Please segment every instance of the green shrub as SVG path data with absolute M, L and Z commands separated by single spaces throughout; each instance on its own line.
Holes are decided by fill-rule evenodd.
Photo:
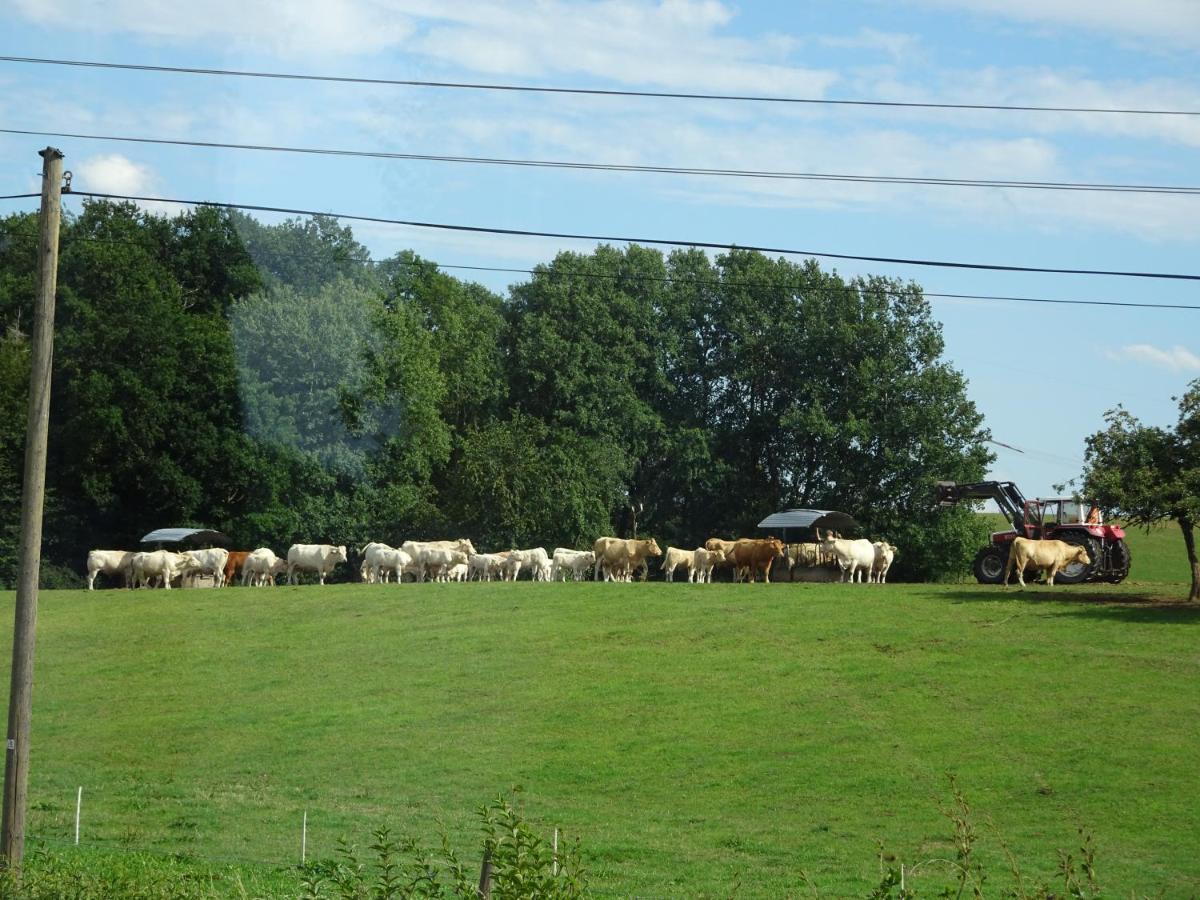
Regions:
M 471 864 L 464 863 L 453 850 L 444 831 L 438 847 L 430 850 L 413 837 L 394 839 L 386 827 L 374 831 L 369 855 L 364 862 L 356 848 L 342 841 L 336 859 L 312 862 L 303 868 L 301 897 L 305 900 L 398 900 L 402 898 L 455 898 L 459 900 L 477 900 L 482 879 Z M 553 847 L 526 824 L 517 810 L 502 796 L 479 809 L 483 833 L 481 868 L 488 869 L 493 897 L 511 900 L 542 898 L 549 900 L 571 900 L 585 896 L 586 884 L 578 841 L 555 854 Z

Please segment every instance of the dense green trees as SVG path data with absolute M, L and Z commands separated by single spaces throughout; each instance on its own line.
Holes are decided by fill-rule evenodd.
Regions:
M 603 246 L 589 254 L 561 253 L 504 297 L 449 276 L 408 251 L 375 264 L 348 229 L 325 217 L 265 225 L 241 214 L 203 207 L 166 220 L 126 204 L 91 203 L 64 224 L 51 443 L 47 556 L 74 569 L 90 545 L 132 546 L 152 526 L 193 523 L 227 529 L 243 547 L 314 539 L 347 543 L 453 532 L 492 548 L 512 544 L 585 545 L 600 532 L 638 531 L 686 547 L 711 535 L 749 534 L 762 516 L 786 505 L 843 508 L 903 548 L 897 569 L 913 578 L 963 573 L 977 540 L 969 511 L 934 516 L 928 500 L 934 479 L 977 480 L 988 462 L 981 417 L 967 399 L 963 379 L 941 359 L 942 337 L 918 286 L 881 279 L 845 280 L 817 267 L 739 250 L 720 255 Z M 33 297 L 34 218 L 17 215 L 0 226 L 0 414 L 0 550 L 4 559 L 13 527 L 23 415 L 11 415 L 24 396 L 27 364 L 22 333 Z
M 1173 519 L 1181 529 L 1192 577 L 1188 600 L 1200 602 L 1200 560 L 1197 555 L 1195 529 L 1200 520 L 1200 380 L 1195 380 L 1179 401 L 1179 421 L 1173 430 L 1144 425 L 1127 411 L 1119 407 L 1105 414 L 1106 428 L 1087 438 L 1083 490 L 1132 526 L 1147 526 L 1166 519 Z

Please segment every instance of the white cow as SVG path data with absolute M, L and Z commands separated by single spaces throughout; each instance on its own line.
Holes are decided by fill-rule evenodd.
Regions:
M 519 558 L 521 565 L 521 569 L 530 571 L 532 580 L 539 581 L 549 580 L 550 574 L 550 562 L 547 552 L 543 547 L 524 550 L 512 550 L 509 556 Z
M 398 584 L 405 568 L 412 565 L 412 557 L 403 551 L 381 542 L 373 542 L 366 545 L 362 551 L 364 558 L 361 568 L 365 581 L 388 583 L 388 573 L 394 574 Z
M 665 581 L 672 582 L 675 571 L 680 567 L 684 568 L 690 582 L 692 579 L 692 570 L 695 563 L 695 552 L 668 547 L 663 558 L 662 567 Z
M 870 580 L 877 583 L 886 583 L 886 576 L 898 551 L 896 547 L 886 542 L 875 542 L 873 546 L 875 550 L 875 556 L 871 572 Z
M 503 558 L 501 565 L 501 580 L 508 581 L 516 581 L 518 575 L 522 565 L 520 558 L 513 554 L 509 554 Z
M 716 566 L 725 561 L 725 552 L 721 549 L 711 550 L 701 547 L 693 551 L 693 563 L 690 573 L 690 579 L 696 583 L 711 583 L 713 570 Z
M 319 583 L 323 585 L 326 577 L 339 563 L 348 561 L 346 545 L 334 545 L 293 544 L 289 549 L 287 557 L 288 584 L 296 584 L 295 571 L 315 571 L 318 575 Z
M 242 569 L 242 584 L 253 586 L 275 586 L 275 576 L 286 573 L 288 569 L 288 560 L 279 559 L 270 548 L 259 548 L 247 556 Z
M 426 550 L 446 550 L 459 552 L 466 556 L 475 555 L 476 551 L 469 539 L 457 539 L 459 540 L 424 541 L 407 541 L 403 542 L 400 549 L 409 555 L 413 562 L 413 571 L 418 581 L 423 581 L 426 574 Z
M 131 551 L 107 550 L 92 550 L 88 552 L 87 563 L 87 590 L 93 590 L 95 577 L 100 573 L 110 576 L 120 574 L 123 578 L 126 587 L 132 587 L 132 558 L 135 554 Z
M 827 536 L 821 542 L 822 549 L 833 555 L 841 571 L 840 581 L 845 581 L 848 572 L 850 582 L 854 582 L 856 573 L 860 583 L 870 576 L 875 560 L 875 546 L 867 539 L 849 540 Z
M 165 589 L 170 589 L 172 580 L 195 567 L 196 562 L 185 554 L 179 554 L 164 550 L 133 554 L 131 563 L 133 571 L 135 585 L 153 586 L 154 579 L 160 579 Z
M 183 555 L 192 559 L 195 563 L 190 574 L 213 575 L 216 587 L 223 587 L 225 578 L 225 568 L 227 564 L 229 555 L 228 550 L 220 548 L 185 551 Z
M 468 557 L 468 577 L 480 581 L 491 581 L 495 578 L 500 577 L 502 573 L 502 567 L 505 557 L 495 554 L 474 554 Z
M 419 557 L 414 560 L 419 568 L 418 580 L 422 580 L 426 574 L 434 581 L 449 581 L 451 570 L 457 565 L 467 565 L 469 558 L 467 554 L 456 550 L 433 547 L 422 549 Z
M 551 562 L 551 581 L 564 580 L 569 573 L 574 580 L 578 581 L 583 579 L 588 568 L 595 564 L 595 553 L 591 551 L 582 551 L 565 548 L 555 548 Z
M 469 569 L 468 563 L 458 563 L 451 567 L 447 575 L 448 581 L 461 582 L 468 581 Z

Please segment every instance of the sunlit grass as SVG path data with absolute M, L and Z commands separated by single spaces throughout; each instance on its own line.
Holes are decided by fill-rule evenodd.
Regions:
M 795 895 L 800 867 L 830 896 L 861 895 L 878 879 L 877 840 L 909 859 L 946 851 L 948 828 L 934 807 L 952 771 L 977 810 L 991 817 L 1032 874 L 1050 875 L 1057 847 L 1075 847 L 1080 824 L 1096 833 L 1102 882 L 1117 897 L 1135 888 L 1177 897 L 1199 891 L 1196 750 L 1200 729 L 1200 614 L 1172 603 L 1175 587 L 1087 586 L 1006 591 L 972 585 L 551 585 L 522 583 L 164 591 L 43 592 L 39 617 L 29 831 L 62 841 L 72 833 L 76 786 L 84 786 L 83 842 L 90 847 L 184 851 L 203 857 L 287 865 L 298 858 L 302 815 L 308 811 L 310 854 L 331 855 L 339 835 L 365 842 L 376 825 L 432 836 L 440 820 L 468 858 L 478 840 L 472 809 L 518 783 L 532 824 L 581 836 L 597 889 L 647 895 L 726 894 L 740 881 L 743 896 Z M 1002 870 L 997 843 L 982 851 Z M 6 594 L 0 614 L 11 622 L 12 597 Z

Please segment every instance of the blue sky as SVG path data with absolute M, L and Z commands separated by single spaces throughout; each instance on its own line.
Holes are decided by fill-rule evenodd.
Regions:
M 940 102 L 1200 110 L 1200 3 L 1190 0 L 895 0 L 888 2 L 729 3 L 691 0 L 532 3 L 372 0 L 165 4 L 141 0 L 11 0 L 0 7 L 0 55 L 410 79 Z M 514 94 L 139 73 L 0 63 L 0 128 L 416 153 L 887 175 L 1197 185 L 1200 118 L 885 109 Z M 1200 273 L 1200 197 L 851 184 L 515 169 L 442 163 L 317 157 L 0 135 L 0 195 L 37 188 L 38 149 L 50 142 L 64 150 L 77 188 L 525 229 L 677 238 L 864 254 L 1038 266 Z M 1079 473 L 1084 437 L 1101 426 L 1103 412 L 1120 403 L 1151 424 L 1173 424 L 1176 396 L 1200 373 L 1200 312 L 934 300 L 950 360 L 962 370 L 995 438 L 1027 452 L 996 448 L 995 477 L 1015 479 L 1031 495 Z M 930 292 L 1200 304 L 1197 283 L 959 270 L 838 262 L 841 274 L 875 273 L 916 280 Z M 355 234 L 379 257 L 409 247 L 442 264 L 529 267 L 572 245 L 557 240 L 438 234 L 393 226 L 355 226 Z M 516 276 L 476 272 L 473 277 L 500 291 Z M 2 212 L 36 205 L 0 200 Z

